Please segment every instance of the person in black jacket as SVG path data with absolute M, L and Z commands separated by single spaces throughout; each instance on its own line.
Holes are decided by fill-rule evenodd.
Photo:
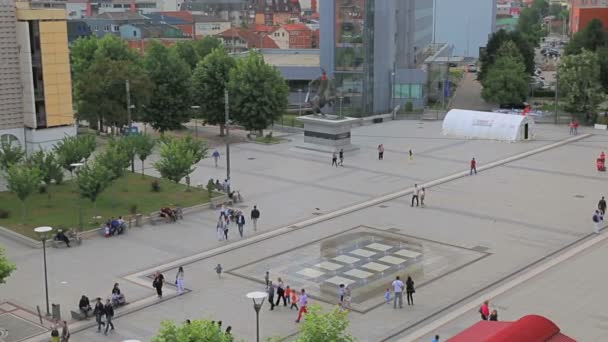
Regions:
M 93 312 L 96 318 L 96 321 L 98 325 L 98 332 L 102 331 L 101 330 L 101 326 L 105 324 L 102 319 L 105 313 L 104 306 L 102 302 L 100 297 L 96 298 L 96 302 L 95 307 Z
M 488 319 L 490 321 L 498 321 L 498 317 L 497 310 L 495 309 L 493 310 L 492 310 L 490 315 Z
M 114 315 L 114 310 L 111 302 L 108 298 L 107 301 L 104 307 L 104 311 L 106 318 L 106 326 L 104 334 L 107 335 L 108 330 L 111 325 L 111 329 L 114 330 L 115 328 L 112 322 L 112 319 Z
M 84 313 L 85 317 L 85 319 L 88 318 L 88 312 L 92 310 L 91 305 L 90 307 L 90 302 L 87 296 L 83 294 L 79 302 L 79 309 Z
M 267 287 L 268 297 L 268 301 L 271 306 L 270 310 L 274 310 L 274 305 L 275 307 L 274 300 L 275 288 L 272 282 L 273 281 L 269 281 L 268 288 Z
M 153 282 L 153 286 L 156 290 L 158 298 L 162 298 L 162 288 L 164 284 L 164 277 L 160 272 L 156 272 Z
M 257 231 L 257 220 L 259 219 L 260 215 L 260 211 L 258 210 L 256 205 L 254 205 L 253 209 L 251 212 L 251 218 L 253 223 L 254 231 Z
M 237 223 L 239 233 L 241 238 L 243 238 L 243 228 L 245 224 L 245 218 L 241 210 L 239 212 L 236 218 L 236 225 Z
M 406 281 L 406 293 L 408 305 L 414 305 L 413 297 L 413 293 L 415 293 L 414 282 L 410 276 L 409 275 Z

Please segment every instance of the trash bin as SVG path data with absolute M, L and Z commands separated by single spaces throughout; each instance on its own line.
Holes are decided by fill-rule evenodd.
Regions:
M 135 226 L 140 227 L 142 224 L 143 215 L 141 214 L 136 214 L 135 216 L 136 220 L 135 222 Z
M 53 320 L 61 320 L 61 317 L 60 304 L 54 304 L 53 302 L 51 312 L 52 310 L 52 316 Z

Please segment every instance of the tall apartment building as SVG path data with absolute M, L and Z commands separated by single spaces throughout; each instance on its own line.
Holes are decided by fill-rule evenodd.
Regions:
M 605 29 L 608 29 L 608 0 L 572 0 L 571 5 L 569 26 L 570 24 L 570 33 L 573 34 L 585 28 L 593 19 L 597 19 L 601 21 Z
M 432 41 L 433 9 L 433 1 L 423 0 L 399 0 L 385 1 L 363 0 L 344 0 L 328 1 L 320 1 L 321 25 L 320 33 L 321 67 L 335 80 L 337 92 L 346 100 L 350 115 L 367 115 L 390 112 L 395 105 L 410 101 L 417 107 L 423 106 L 425 101 L 424 89 L 427 81 L 427 74 L 418 68 L 426 57 Z
M 72 135 L 76 133 L 72 103 L 72 93 L 67 32 L 66 14 L 64 9 L 32 9 L 29 3 L 8 1 L 0 3 L 0 140 L 16 142 L 28 152 L 41 148 L 48 148 L 66 135 Z

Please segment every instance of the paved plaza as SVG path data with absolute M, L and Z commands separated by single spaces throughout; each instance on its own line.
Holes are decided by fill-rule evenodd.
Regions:
M 264 289 L 264 271 L 270 271 L 272 281 L 281 276 L 287 286 L 306 288 L 312 295 L 311 302 L 328 309 L 337 302 L 337 284 L 352 284 L 353 296 L 350 331 L 361 341 L 399 341 L 462 305 L 463 301 L 483 294 L 551 254 L 592 238 L 590 217 L 601 195 L 608 176 L 595 170 L 595 157 L 608 146 L 608 134 L 582 130 L 580 137 L 571 138 L 565 126 L 537 125 L 536 141 L 516 143 L 455 139 L 440 135 L 441 122 L 397 121 L 353 129 L 352 140 L 361 150 L 346 154 L 344 167 L 331 167 L 331 155 L 296 148 L 303 135 L 288 135 L 289 142 L 277 145 L 237 144 L 231 147 L 232 184 L 246 200 L 236 206 L 248 214 L 254 204 L 262 211 L 257 233 L 248 221 L 242 241 L 234 228 L 227 243 L 216 240 L 215 225 L 218 213 L 210 210 L 189 214 L 179 223 L 135 228 L 125 236 L 108 239 L 90 238 L 77 248 L 48 250 L 50 302 L 61 304 L 63 318 L 69 318 L 81 295 L 108 297 L 113 284 L 118 281 L 130 304 L 117 311 L 116 330 L 107 336 L 97 334 L 90 321 L 72 323 L 72 341 L 121 341 L 134 338 L 147 342 L 157 331 L 161 321 L 206 318 L 232 326 L 234 335 L 250 342 L 255 334 L 255 314 L 245 293 Z M 606 326 L 583 325 L 587 335 L 571 322 L 573 316 L 558 312 L 561 305 L 571 303 L 586 290 L 599 296 L 603 277 L 592 277 L 594 267 L 600 268 L 599 261 L 580 262 L 577 256 L 495 298 L 503 320 L 514 320 L 526 313 L 545 313 L 574 338 L 601 336 Z M 0 289 L 0 301 L 29 313 L 44 305 L 41 252 L 0 237 L 0 241 L 19 268 Z M 266 303 L 260 318 L 262 337 L 297 335 L 296 312 L 282 306 L 270 312 Z M 383 303 L 383 294 L 395 275 L 411 275 L 416 283 L 415 305 L 397 311 Z M 202 160 L 192 177 L 192 184 L 206 184 L 209 178 L 225 179 L 224 158 L 216 169 L 211 159 Z M 446 338 L 478 319 L 474 309 L 439 327 Z M 155 297 L 149 276 L 157 269 L 163 272 L 169 284 L 162 302 Z M 176 296 L 171 285 L 178 267 L 184 265 L 187 294 Z M 413 184 L 427 187 L 425 207 L 409 207 Z M 568 294 L 569 288 L 586 281 L 555 271 L 564 266 L 571 275 L 577 268 L 594 283 Z M 600 303 L 596 312 L 575 311 L 576 321 L 599 315 Z M 600 243 L 584 254 L 606 255 L 606 243 Z M 467 176 L 470 158 L 477 159 L 479 175 Z M 384 161 L 378 161 L 376 148 L 381 142 L 385 147 Z M 219 280 L 213 268 L 220 262 L 226 272 Z M 550 300 L 561 296 L 570 300 L 559 302 Z M 409 148 L 415 153 L 412 161 L 407 158 Z M 422 341 L 430 340 L 421 332 Z M 4 315 L 0 310 L 0 328 Z M 45 341 L 36 337 L 27 341 Z

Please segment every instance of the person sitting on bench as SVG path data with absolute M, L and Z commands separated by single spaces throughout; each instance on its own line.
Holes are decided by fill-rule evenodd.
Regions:
M 168 207 L 165 207 L 160 209 L 160 216 L 167 219 L 166 221 L 169 222 L 175 222 L 176 220 L 175 214 L 173 210 L 172 209 Z
M 119 284 L 115 282 L 112 292 L 112 305 L 115 307 L 126 304 L 126 300 L 125 296 L 121 292 L 119 288 Z
M 82 296 L 79 303 L 79 308 L 84 314 L 84 315 L 86 319 L 88 315 L 88 312 L 92 310 L 91 306 L 90 305 L 89 299 L 86 295 L 82 295 Z
M 64 234 L 62 229 L 59 229 L 57 233 L 54 238 L 54 240 L 58 241 L 62 241 L 66 243 L 67 247 L 71 247 L 69 242 L 69 238 Z

